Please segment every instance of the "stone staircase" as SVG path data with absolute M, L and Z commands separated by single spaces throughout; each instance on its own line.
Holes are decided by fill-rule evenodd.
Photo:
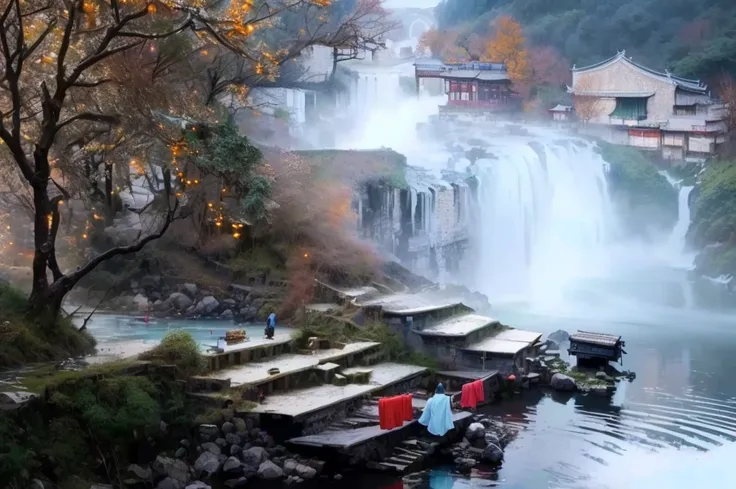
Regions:
M 380 462 L 376 463 L 370 463 L 368 468 L 385 472 L 389 472 L 397 474 L 405 474 L 415 472 L 420 470 L 424 467 L 425 463 L 432 454 L 439 444 L 428 440 L 424 440 L 417 438 L 410 438 L 395 446 L 392 453 Z

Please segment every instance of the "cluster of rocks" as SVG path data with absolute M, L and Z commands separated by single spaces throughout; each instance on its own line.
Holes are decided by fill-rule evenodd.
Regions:
M 266 316 L 270 311 L 261 311 L 262 308 L 268 308 L 263 296 L 258 289 L 238 284 L 231 284 L 226 293 L 213 293 L 192 283 L 186 283 L 172 288 L 162 283 L 160 276 L 147 276 L 139 281 L 130 281 L 130 293 L 123 294 L 108 302 L 108 307 L 117 310 L 124 310 L 150 312 L 156 317 L 206 318 L 250 322 Z
M 446 450 L 453 459 L 457 471 L 461 473 L 467 473 L 475 466 L 481 464 L 496 466 L 502 463 L 504 456 L 504 449 L 517 433 L 502 424 L 491 420 L 485 417 L 476 417 L 476 420 L 468 428 L 463 439 Z
M 204 424 L 199 426 L 197 443 L 183 438 L 174 453 L 162 453 L 148 466 L 130 465 L 124 478 L 127 488 L 152 487 L 159 489 L 209 489 L 213 486 L 233 489 L 245 487 L 253 480 L 282 481 L 288 485 L 313 479 L 321 475 L 325 465 L 323 461 L 302 458 L 287 451 L 285 447 L 276 444 L 273 438 L 257 426 L 257 418 L 245 418 L 233 417 L 220 425 Z

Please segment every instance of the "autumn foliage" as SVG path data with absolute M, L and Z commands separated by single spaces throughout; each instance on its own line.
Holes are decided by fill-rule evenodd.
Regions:
M 509 76 L 514 83 L 524 83 L 528 81 L 530 69 L 528 61 L 528 52 L 525 46 L 525 40 L 522 30 L 521 25 L 511 17 L 507 16 L 500 16 L 493 24 L 494 35 L 486 46 L 485 57 L 488 61 L 502 62 L 505 63 Z
M 272 247 L 279 250 L 285 259 L 289 283 L 289 290 L 281 311 L 281 315 L 288 315 L 312 298 L 316 279 L 321 278 L 335 283 L 350 284 L 363 282 L 375 273 L 379 262 L 378 257 L 371 245 L 359 240 L 355 231 L 357 227 L 357 217 L 351 207 L 352 187 L 338 179 L 323 179 L 317 177 L 308 163 L 297 155 L 286 152 L 277 152 L 267 156 L 270 177 L 273 179 L 273 198 L 279 207 L 274 210 L 266 233 L 270 238 Z

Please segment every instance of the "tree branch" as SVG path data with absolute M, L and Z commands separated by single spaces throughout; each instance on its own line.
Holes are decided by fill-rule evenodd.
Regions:
M 119 123 L 119 116 L 86 112 L 82 112 L 59 123 L 55 126 L 57 131 L 65 126 L 81 120 L 105 123 L 113 125 Z

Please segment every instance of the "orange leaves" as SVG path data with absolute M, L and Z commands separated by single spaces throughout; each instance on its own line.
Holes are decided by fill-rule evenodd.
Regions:
M 525 46 L 525 40 L 520 24 L 510 16 L 501 16 L 496 19 L 493 26 L 495 33 L 493 38 L 487 44 L 485 53 L 485 57 L 488 61 L 501 62 L 505 63 L 509 76 L 514 82 L 523 83 L 527 82 L 529 77 L 530 71 L 528 61 L 528 52 Z

